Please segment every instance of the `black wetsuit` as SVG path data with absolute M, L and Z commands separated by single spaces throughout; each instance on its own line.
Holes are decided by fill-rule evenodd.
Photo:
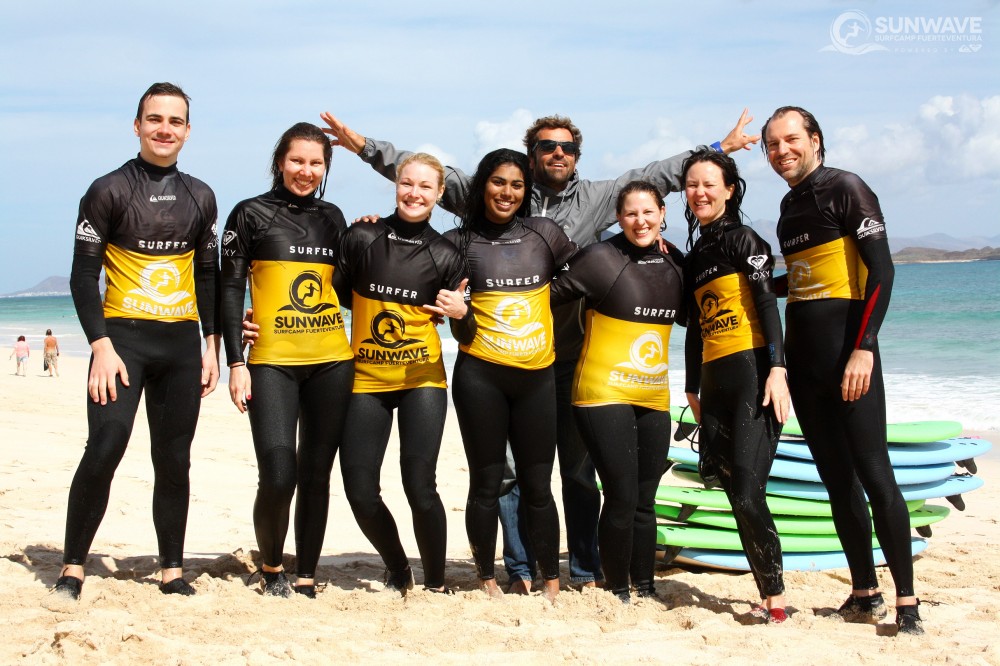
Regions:
M 849 564 L 855 590 L 878 587 L 870 541 L 872 522 L 864 499 L 867 493 L 877 537 L 887 560 L 899 596 L 913 595 L 913 578 L 907 509 L 893 475 L 886 444 L 886 407 L 876 335 L 887 311 L 894 274 L 883 218 L 876 196 L 857 175 L 821 165 L 782 199 L 778 235 L 788 271 L 788 304 L 786 308 L 786 350 L 792 403 L 822 479 L 829 492 L 837 530 Z M 873 352 L 874 362 L 868 393 L 855 401 L 843 401 L 840 387 L 846 364 L 855 348 Z
M 391 431 L 393 411 L 398 409 L 400 458 L 403 487 L 409 503 L 426 587 L 438 588 L 444 585 L 447 527 L 445 510 L 436 488 L 436 471 L 447 407 L 446 376 L 441 354 L 441 342 L 430 314 L 420 307 L 434 302 L 439 289 L 456 290 L 466 275 L 465 263 L 455 247 L 425 222 L 408 223 L 394 214 L 371 224 L 355 224 L 346 232 L 341 247 L 341 265 L 352 290 L 352 345 L 355 357 L 355 382 L 341 448 L 341 463 L 345 492 L 360 527 L 381 555 L 390 573 L 402 572 L 409 564 L 394 520 L 380 493 L 380 472 Z
M 223 327 L 228 364 L 243 362 L 241 325 L 248 277 L 255 322 L 260 325 L 260 335 L 246 362 L 251 381 L 248 411 L 259 474 L 258 489 L 253 511 L 256 536 L 264 564 L 275 568 L 281 565 L 292 497 L 297 492 L 295 519 L 296 571 L 299 578 L 313 578 L 323 543 L 328 514 L 330 474 L 342 433 L 353 376 L 353 364 L 336 288 L 344 288 L 336 266 L 340 237 L 347 225 L 338 206 L 312 197 L 297 197 L 282 187 L 237 204 L 228 218 L 222 244 Z
M 670 428 L 668 366 L 668 340 L 673 323 L 684 323 L 681 253 L 672 247 L 669 255 L 662 255 L 655 243 L 646 249 L 634 245 L 621 233 L 607 241 L 588 247 L 575 256 L 552 284 L 553 304 L 583 298 L 585 307 L 585 338 L 573 382 L 574 415 L 602 483 L 604 498 L 598 529 L 600 559 L 607 586 L 617 594 L 628 594 L 630 580 L 642 593 L 652 593 L 656 546 L 655 491 L 665 470 Z
M 145 393 L 154 474 L 153 517 L 162 568 L 181 568 L 189 498 L 190 450 L 200 408 L 201 380 L 201 343 L 198 331 L 199 317 L 204 335 L 219 333 L 216 303 L 218 279 L 218 242 L 215 229 L 217 211 L 214 195 L 208 186 L 172 167 L 157 167 L 137 157 L 93 183 L 80 203 L 70 284 L 79 319 L 89 342 L 108 337 L 128 371 L 128 388 L 116 377 L 117 400 L 103 405 L 87 399 L 88 443 L 71 485 L 67 516 L 64 563 L 83 565 L 107 506 L 113 475 L 126 450 L 141 395 Z M 97 287 L 102 266 L 106 274 L 106 291 L 103 304 Z
M 559 578 L 559 516 L 551 491 L 551 476 L 555 453 L 556 417 L 552 332 L 549 286 L 553 273 L 577 251 L 577 246 L 548 218 L 516 218 L 505 226 L 479 221 L 478 230 L 452 230 L 445 234 L 466 258 L 470 273 L 469 291 L 473 317 L 451 323 L 456 338 L 462 343 L 454 371 L 453 396 L 470 470 L 470 488 L 466 512 L 466 527 L 480 579 L 493 579 L 499 507 L 498 502 L 506 458 L 506 443 L 509 439 L 518 474 L 531 543 L 544 579 Z
M 772 367 L 784 366 L 781 327 L 772 278 L 773 260 L 770 247 L 750 227 L 723 217 L 701 228 L 700 235 L 686 259 L 691 323 L 686 338 L 686 392 L 701 395 L 700 456 L 715 469 L 732 506 L 740 537 L 761 597 L 781 595 L 784 591 L 781 547 L 774 522 L 766 503 L 766 486 L 781 429 L 772 406 L 762 407 L 765 383 Z

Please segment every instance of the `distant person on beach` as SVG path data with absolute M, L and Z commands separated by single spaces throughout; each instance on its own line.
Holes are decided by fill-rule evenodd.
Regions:
M 524 143 L 527 150 L 532 186 L 526 194 L 527 215 L 549 217 L 581 248 L 596 242 L 603 231 L 615 223 L 616 195 L 624 185 L 639 178 L 653 183 L 662 196 L 681 189 L 680 168 L 690 151 L 625 172 L 616 179 L 596 181 L 582 179 L 575 168 L 582 155 L 582 133 L 568 117 L 553 115 L 536 119 L 525 132 Z M 595 469 L 577 429 L 571 399 L 572 378 L 583 344 L 580 300 L 554 309 L 556 360 L 554 366 L 557 396 L 557 443 L 569 557 L 570 582 L 578 586 L 593 586 L 603 580 L 596 538 L 602 496 L 597 487 Z M 501 522 L 504 528 L 504 557 L 509 577 L 508 592 L 529 593 L 535 573 L 532 547 L 525 531 L 524 511 L 520 507 L 520 491 L 509 468 L 505 484 L 508 493 L 501 499 Z M 335 143 L 355 153 L 386 178 L 395 180 L 398 166 L 411 152 L 399 150 L 389 142 L 363 137 L 328 112 L 321 114 Z M 461 215 L 469 192 L 471 178 L 460 170 L 446 165 L 445 189 L 440 205 L 452 214 Z M 727 154 L 748 147 L 760 138 L 743 133 L 752 118 L 744 111 L 736 125 L 723 140 L 712 147 Z
M 55 376 L 59 376 L 58 367 L 59 348 L 57 339 L 52 333 L 52 329 L 47 329 L 43 344 L 44 362 L 45 367 L 48 371 L 50 377 Z
M 887 615 L 874 565 L 871 543 L 872 521 L 896 587 L 896 623 L 900 633 L 923 634 L 914 587 L 908 511 L 896 481 L 888 455 L 886 436 L 886 406 L 877 336 L 888 309 L 894 274 L 884 220 L 877 197 L 858 175 L 826 166 L 824 137 L 816 118 L 803 108 L 788 106 L 777 109 L 762 127 L 763 149 L 773 170 L 791 187 L 781 202 L 777 233 L 786 265 L 803 268 L 787 274 L 786 340 L 785 347 L 792 404 L 821 477 L 829 493 L 835 525 L 850 567 L 853 590 L 838 612 L 846 622 L 877 622 Z
M 781 325 L 773 283 L 771 249 L 754 230 L 743 224 L 741 205 L 746 188 L 733 159 L 713 151 L 698 151 L 685 161 L 684 175 L 689 254 L 685 258 L 690 319 L 685 344 L 686 369 L 685 392 L 695 418 L 700 425 L 699 450 L 701 473 L 717 477 L 730 502 L 741 539 L 762 602 L 752 607 L 748 619 L 756 623 L 786 621 L 781 544 L 766 499 L 766 486 L 781 430 L 790 409 L 784 361 Z
M 671 245 L 665 253 L 659 247 L 660 231 L 665 228 L 665 206 L 659 191 L 651 182 L 633 181 L 619 191 L 615 212 L 622 232 L 603 242 L 591 245 L 572 258 L 553 282 L 551 296 L 553 304 L 584 299 L 586 328 L 583 352 L 576 369 L 572 389 L 573 410 L 578 427 L 597 469 L 604 495 L 598 530 L 600 561 L 607 589 L 624 603 L 630 603 L 630 588 L 634 587 L 639 597 L 655 597 L 654 577 L 657 533 L 654 496 L 667 465 L 670 434 L 670 398 L 667 353 L 673 323 L 684 324 L 682 254 Z
M 214 390 L 219 377 L 218 260 L 215 195 L 206 184 L 176 169 L 177 157 L 190 134 L 189 99 L 182 89 L 172 83 L 154 83 L 140 98 L 133 128 L 139 140 L 139 156 L 94 182 L 80 202 L 70 286 L 78 317 L 92 349 L 88 383 L 88 441 L 69 492 L 63 569 L 54 590 L 75 600 L 80 597 L 88 554 L 108 504 L 111 482 L 128 444 L 140 398 L 145 393 L 154 477 L 152 510 L 161 567 L 161 591 L 165 594 L 194 595 L 195 589 L 182 578 L 184 541 L 189 503 L 190 451 L 202 399 Z M 106 277 L 106 291 L 102 302 L 98 281 L 103 267 Z M 198 320 L 206 343 L 203 354 Z
M 239 411 L 248 413 L 258 468 L 258 487 L 253 509 L 254 528 L 262 560 L 261 576 L 264 596 L 289 597 L 296 592 L 312 599 L 316 596 L 315 575 L 327 527 L 331 471 L 342 436 L 354 375 L 353 354 L 339 306 L 350 294 L 337 263 L 340 239 L 347 225 L 340 208 L 322 199 L 333 149 L 320 128 L 305 122 L 293 125 L 280 136 L 271 158 L 272 190 L 237 204 L 227 219 L 222 246 L 222 312 L 231 399 Z M 295 497 L 296 586 L 291 586 L 282 564 L 292 498 Z M 259 335 L 247 358 L 243 354 L 242 325 L 247 282 Z
M 16 376 L 26 376 L 27 362 L 30 355 L 30 349 L 24 335 L 20 335 L 15 343 L 9 359 L 16 357 Z

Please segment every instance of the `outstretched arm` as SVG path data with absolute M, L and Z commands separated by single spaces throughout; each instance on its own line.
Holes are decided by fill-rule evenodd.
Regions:
M 747 107 L 744 109 L 736 125 L 724 139 L 720 143 L 721 150 L 726 154 L 730 154 L 741 149 L 750 150 L 752 144 L 756 144 L 761 138 L 760 134 L 754 135 L 749 135 L 745 133 L 745 129 L 748 124 L 753 121 L 753 116 L 749 115 Z

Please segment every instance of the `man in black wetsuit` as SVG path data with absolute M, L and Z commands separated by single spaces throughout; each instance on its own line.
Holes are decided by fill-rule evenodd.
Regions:
M 81 200 L 70 285 L 79 319 L 92 349 L 88 386 L 88 443 L 69 492 L 63 570 L 54 588 L 58 594 L 79 599 L 87 556 L 108 504 L 111 481 L 128 443 L 140 397 L 145 394 L 155 481 L 153 493 L 153 521 L 158 540 L 163 594 L 192 595 L 195 590 L 182 577 L 182 559 L 188 509 L 190 450 L 202 398 L 213 391 L 219 378 L 218 261 L 215 196 L 209 186 L 177 170 L 176 159 L 190 133 L 188 96 L 174 84 L 155 83 L 141 97 L 133 128 L 140 141 L 140 155 L 95 181 Z M 106 292 L 102 303 L 98 282 L 102 267 L 106 275 Z M 202 354 L 199 318 L 207 349 Z
M 856 174 L 824 166 L 823 134 L 814 116 L 800 107 L 779 107 L 763 127 L 763 148 L 773 169 L 792 189 L 783 197 L 777 232 L 788 270 L 785 349 L 792 403 L 820 475 L 829 492 L 834 521 L 850 567 L 853 591 L 838 613 L 847 622 L 875 622 L 888 614 L 878 586 L 870 540 L 872 525 L 865 496 L 870 504 L 875 530 L 896 586 L 896 623 L 901 633 L 923 634 L 914 591 L 908 513 L 889 461 L 886 438 L 886 405 L 876 336 L 887 312 L 894 272 L 878 198 Z

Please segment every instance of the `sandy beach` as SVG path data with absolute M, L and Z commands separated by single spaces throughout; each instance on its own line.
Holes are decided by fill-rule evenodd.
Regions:
M 459 591 L 452 597 L 422 591 L 422 573 L 398 469 L 398 450 L 393 440 L 383 472 L 383 494 L 397 521 L 418 583 L 405 599 L 382 590 L 382 562 L 356 525 L 343 493 L 339 463 L 334 468 L 330 518 L 317 579 L 322 585 L 317 600 L 264 598 L 243 580 L 257 567 L 251 514 L 257 476 L 247 420 L 235 410 L 222 387 L 205 400 L 192 455 L 191 506 L 186 545 L 185 577 L 198 589 L 196 597 L 180 598 L 160 594 L 150 506 L 152 486 L 148 431 L 142 411 L 114 483 L 109 508 L 94 545 L 81 601 L 73 604 L 48 592 L 59 574 L 68 488 L 86 440 L 85 359 L 62 356 L 58 378 L 44 377 L 34 356 L 26 378 L 15 377 L 13 361 L 0 374 L 0 458 L 0 608 L 10 631 L 0 646 L 0 663 L 205 664 L 340 663 L 492 663 L 613 662 L 842 664 L 1000 664 L 1000 549 L 996 507 L 1000 502 L 1000 457 L 996 451 L 977 461 L 985 487 L 965 497 L 968 508 L 935 525 L 928 550 L 916 560 L 915 570 L 926 636 L 894 638 L 893 612 L 882 625 L 849 625 L 828 616 L 849 593 L 847 570 L 786 573 L 790 620 L 782 625 L 744 626 L 739 621 L 757 595 L 750 575 L 694 573 L 668 567 L 657 573 L 657 599 L 638 600 L 626 607 L 603 590 L 570 590 L 563 554 L 564 589 L 554 607 L 537 595 L 490 600 L 478 590 L 464 529 L 467 470 L 456 423 L 450 413 L 438 470 L 439 487 L 449 518 L 447 584 Z M 886 569 L 879 572 L 891 603 L 892 583 Z M 295 552 L 291 532 L 284 552 Z M 997 443 L 997 432 L 988 432 L 979 434 Z

